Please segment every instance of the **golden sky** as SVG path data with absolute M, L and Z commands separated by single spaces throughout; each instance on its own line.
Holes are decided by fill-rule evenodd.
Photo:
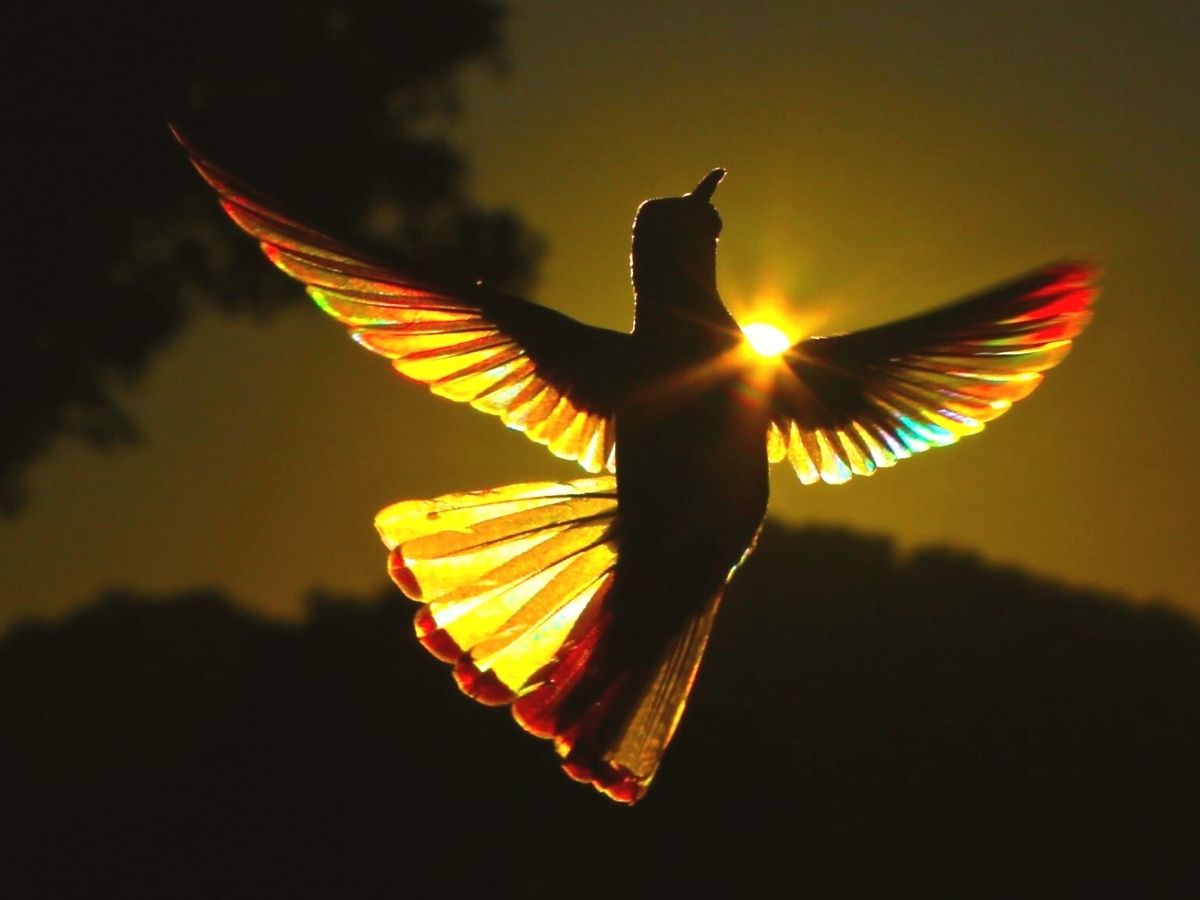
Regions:
M 1099 257 L 1107 270 L 1095 321 L 1035 395 L 979 435 L 846 485 L 802 487 L 785 465 L 774 472 L 772 512 L 790 521 L 819 521 L 893 535 L 905 546 L 947 542 L 1069 582 L 1120 590 L 1140 600 L 1164 598 L 1200 615 L 1197 485 L 1187 448 L 1197 443 L 1200 314 L 1199 13 L 1185 3 L 561 3 L 517 2 L 508 26 L 509 73 L 474 72 L 466 80 L 464 116 L 453 132 L 475 166 L 474 190 L 484 202 L 511 205 L 550 242 L 535 299 L 597 324 L 629 328 L 628 239 L 634 209 L 646 197 L 682 193 L 717 164 L 730 169 L 714 200 L 725 223 L 718 260 L 721 293 L 736 314 L 770 299 L 802 330 L 846 331 L 916 312 L 1063 256 Z M 370 525 L 375 511 L 393 500 L 507 482 L 577 476 L 578 470 L 487 417 L 428 395 L 352 344 L 295 289 L 297 311 L 260 326 L 208 317 L 159 359 L 130 402 L 149 439 L 144 447 L 106 457 L 64 444 L 32 473 L 32 507 L 4 530 L 0 621 L 60 613 L 117 584 L 155 590 L 218 584 L 259 610 L 295 614 L 310 586 L 365 592 L 384 581 L 384 554 Z M 187 165 L 164 131 L 163 166 Z

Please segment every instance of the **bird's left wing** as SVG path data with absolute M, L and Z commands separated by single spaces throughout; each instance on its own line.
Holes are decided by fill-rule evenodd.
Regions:
M 803 483 L 841 483 L 856 475 L 866 475 L 929 448 L 955 443 L 960 436 L 976 433 L 1038 387 L 1044 371 L 1058 364 L 1069 350 L 1073 339 L 1090 321 L 1096 271 L 1088 263 L 1058 263 L 928 313 L 860 332 L 802 341 L 785 353 L 776 376 L 767 451 L 772 463 L 788 458 Z
M 449 285 L 382 264 L 281 213 L 273 203 L 203 157 L 177 134 L 202 177 L 216 190 L 223 208 L 233 221 L 259 243 L 265 255 L 282 271 L 305 284 L 310 295 L 323 310 L 342 323 L 361 346 L 388 358 L 399 373 L 427 385 L 436 394 L 500 417 L 506 425 L 593 473 L 615 468 L 614 413 L 629 335 L 583 324 L 545 307 L 475 284 Z

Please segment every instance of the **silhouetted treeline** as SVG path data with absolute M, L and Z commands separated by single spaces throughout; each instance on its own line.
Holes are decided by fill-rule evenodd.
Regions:
M 822 529 L 786 530 L 774 525 L 730 592 L 688 715 L 653 789 L 638 808 L 622 809 L 559 774 L 549 746 L 520 733 L 504 711 L 484 709 L 459 695 L 446 669 L 417 646 L 410 633 L 413 605 L 390 589 L 370 601 L 317 596 L 308 621 L 297 627 L 261 620 L 208 590 L 159 599 L 115 592 L 58 625 L 21 625 L 0 646 L 0 697 L 6 753 L 7 897 L 132 897 L 785 896 L 857 896 L 869 889 L 943 896 L 1069 896 L 1131 878 L 1139 896 L 1192 894 L 1200 794 L 1200 630 L 1175 614 L 1058 586 L 942 549 L 900 559 L 888 541 Z
M 6 22 L 6 75 L 3 85 L 10 223 L 0 345 L 0 479 L 0 514 L 13 514 L 24 500 L 23 470 L 59 436 L 70 435 L 101 448 L 135 439 L 137 426 L 122 407 L 122 389 L 140 377 L 154 353 L 178 335 L 200 308 L 259 316 L 302 301 L 223 217 L 166 130 L 169 119 L 181 124 L 208 153 L 338 234 L 362 234 L 420 264 L 514 287 L 528 284 L 541 246 L 511 211 L 480 209 L 467 194 L 465 159 L 444 140 L 444 126 L 455 113 L 457 74 L 469 62 L 499 62 L 504 8 L 489 0 L 284 2 L 243 0 L 235 5 L 128 0 L 91 4 L 49 1 L 22 4 Z

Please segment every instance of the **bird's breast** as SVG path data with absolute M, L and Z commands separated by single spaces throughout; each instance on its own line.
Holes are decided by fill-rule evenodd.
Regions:
M 765 445 L 767 418 L 760 400 L 754 398 L 738 372 L 700 386 L 688 383 L 689 373 L 678 369 L 658 375 L 658 391 L 648 390 L 617 414 L 617 474 L 622 555 L 656 560 L 659 565 L 719 572 L 721 580 L 739 560 L 756 534 L 766 510 L 768 490 Z

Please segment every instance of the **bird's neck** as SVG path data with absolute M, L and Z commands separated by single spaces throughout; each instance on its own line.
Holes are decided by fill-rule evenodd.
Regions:
M 698 337 L 717 328 L 723 331 L 735 326 L 717 291 L 715 265 L 715 246 L 710 252 L 678 253 L 664 252 L 657 248 L 639 247 L 635 244 L 631 265 L 635 299 L 634 333 L 659 341 L 696 343 Z M 701 339 L 700 346 L 708 342 Z

